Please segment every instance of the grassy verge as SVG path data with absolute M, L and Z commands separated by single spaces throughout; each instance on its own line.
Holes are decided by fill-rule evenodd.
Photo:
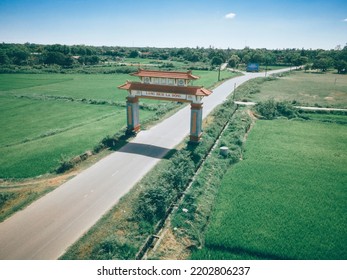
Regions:
M 99 153 L 91 156 L 87 159 L 63 174 L 55 175 L 57 174 L 47 174 L 34 178 L 17 180 L 19 179 L 4 180 L 6 181 L 0 179 L 0 222 L 4 220 L 19 210 L 23 209 L 37 199 L 56 188 L 82 171 L 110 153 L 110 150 L 104 150 Z
M 213 145 L 220 132 L 233 113 L 231 108 L 235 107 L 230 100 L 221 106 L 212 116 L 213 121 L 205 125 L 203 142 L 197 146 L 184 142 L 167 156 L 166 160 L 163 160 L 147 175 L 108 213 L 84 236 L 66 252 L 62 259 L 134 259 L 136 253 L 149 235 L 154 233 L 157 223 L 161 221 L 165 216 L 167 212 L 181 195 L 192 176 L 204 157 Z M 229 163 L 232 159 L 226 159 Z M 240 150 L 235 147 L 236 152 Z M 234 158 L 231 154 L 229 158 Z
M 251 127 L 252 119 L 247 110 L 238 109 L 232 117 L 217 143 L 216 147 L 207 158 L 192 185 L 185 193 L 185 197 L 174 212 L 166 229 L 165 229 L 159 245 L 149 252 L 148 258 L 153 259 L 176 259 L 189 258 L 192 251 L 204 247 L 204 232 L 209 221 L 212 209 L 214 208 L 216 195 L 218 191 L 223 176 L 230 166 L 238 162 L 242 157 L 242 151 L 247 132 Z M 229 153 L 225 156 L 220 154 L 220 148 L 225 146 L 229 148 Z M 213 117 L 206 120 L 212 124 L 214 121 Z

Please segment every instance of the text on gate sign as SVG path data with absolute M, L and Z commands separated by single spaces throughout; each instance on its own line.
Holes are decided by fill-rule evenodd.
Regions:
M 151 97 L 167 98 L 172 99 L 190 100 L 191 98 L 191 96 L 183 94 L 171 93 L 156 92 L 148 91 L 135 91 L 131 92 L 136 96 Z

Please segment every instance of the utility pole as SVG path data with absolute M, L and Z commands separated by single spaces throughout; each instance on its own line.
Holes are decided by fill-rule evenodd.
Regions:
M 220 81 L 220 75 L 222 63 L 219 68 L 218 77 L 218 81 Z
M 266 63 L 265 74 L 265 78 L 267 75 L 267 65 Z
M 236 88 L 236 83 L 234 83 L 234 87 L 233 96 L 233 102 L 235 100 Z

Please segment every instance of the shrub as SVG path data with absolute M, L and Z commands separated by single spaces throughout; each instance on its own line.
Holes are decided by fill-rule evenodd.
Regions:
M 69 170 L 75 166 L 75 165 L 72 160 L 66 160 L 62 159 L 59 166 L 57 167 L 55 171 L 59 174 L 59 173 L 63 173 L 68 170 Z
M 298 110 L 294 107 L 288 102 L 276 102 L 272 99 L 271 99 L 264 102 L 259 102 L 255 107 L 256 111 L 265 119 L 270 120 L 275 118 L 279 116 L 283 116 L 289 118 L 294 118 L 298 116 Z
M 168 200 L 170 196 L 169 193 L 169 186 L 163 187 L 165 186 L 154 186 L 149 189 L 142 192 L 139 198 L 138 204 L 135 212 L 137 217 L 148 222 L 152 224 L 161 219 L 164 218 L 168 207 Z
M 116 237 L 112 236 L 104 240 L 97 245 L 93 250 L 91 258 L 95 260 L 123 259 L 126 260 L 132 258 L 136 252 L 136 248 L 135 248 L 130 244 L 126 242 L 122 242 L 116 239 Z
M 103 143 L 98 143 L 98 144 L 94 146 L 93 151 L 93 153 L 96 153 L 94 154 L 98 153 L 105 148 L 105 145 L 101 144 Z
M 0 193 L 0 208 L 8 201 L 14 198 L 15 197 L 15 193 Z

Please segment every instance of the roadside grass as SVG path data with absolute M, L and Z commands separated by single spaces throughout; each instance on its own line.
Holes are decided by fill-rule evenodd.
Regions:
M 273 121 L 258 121 L 252 130 L 247 141 L 243 161 L 230 168 L 223 179 L 205 237 L 205 248 L 193 252 L 191 259 L 346 259 L 346 204 L 347 194 L 346 186 L 347 178 L 345 170 L 347 162 L 346 152 L 347 148 L 346 142 L 347 132 L 345 125 L 315 121 L 300 121 L 277 120 Z
M 49 186 L 51 187 L 43 186 L 34 188 L 26 186 L 26 187 L 17 186 L 13 187 L 8 188 L 0 187 L 0 196 L 5 198 L 0 205 L 0 222 L 4 221 L 8 217 L 14 213 L 24 208 L 31 203 L 36 200 L 40 197 L 53 190 L 57 186 Z
M 162 160 L 140 181 L 107 213 L 77 242 L 71 246 L 61 258 L 64 259 L 133 259 L 149 235 L 153 234 L 155 229 L 177 198 L 181 195 L 194 172 L 202 159 L 212 146 L 220 131 L 228 119 L 232 116 L 234 111 L 230 108 L 237 109 L 230 100 L 214 111 L 213 116 L 213 122 L 204 123 L 204 135 L 202 143 L 197 146 L 188 145 L 187 138 Z M 231 161 L 228 158 L 226 162 Z
M 59 175 L 53 174 L 47 174 L 39 176 L 35 178 L 25 179 L 17 180 L 19 179 L 14 179 L 3 181 L 0 180 L 0 222 L 4 220 L 19 210 L 23 209 L 37 199 L 56 188 L 83 170 L 94 164 L 102 158 L 110 154 L 111 150 L 103 150 L 97 154 L 93 155 L 70 170 L 69 171 Z
M 347 108 L 347 75 L 340 75 L 329 72 L 325 74 L 311 73 L 306 73 L 302 71 L 292 71 L 290 75 L 286 75 L 277 79 L 273 79 L 270 81 L 262 84 L 258 94 L 251 94 L 247 96 L 248 99 L 255 102 L 264 101 L 272 98 L 276 101 L 286 101 L 293 102 L 297 105 L 304 105 L 324 107 Z
M 137 204 L 139 198 L 142 191 L 146 188 L 153 182 L 157 181 L 157 176 L 169 166 L 169 159 L 163 159 L 137 184 L 125 195 L 121 198 L 119 202 L 108 212 L 85 234 L 64 253 L 60 258 L 66 260 L 79 259 L 83 260 L 112 259 L 134 259 L 136 253 L 145 240 L 151 229 L 144 225 L 137 222 L 134 218 L 134 209 Z M 120 249 L 122 247 L 128 247 L 127 253 Z

